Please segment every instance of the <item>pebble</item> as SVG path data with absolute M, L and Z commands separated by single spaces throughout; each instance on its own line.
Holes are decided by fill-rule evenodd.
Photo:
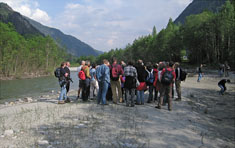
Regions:
M 54 93 L 54 90 L 52 90 L 51 93 Z
M 23 100 L 21 99 L 16 100 L 21 103 L 23 103 Z
M 46 145 L 50 143 L 46 140 L 39 140 L 38 143 L 40 145 Z
M 88 127 L 84 124 L 80 124 L 76 126 L 73 127 L 76 128 L 84 128 Z
M 10 136 L 15 132 L 12 130 L 5 130 L 4 133 L 5 136 Z
M 30 97 L 27 97 L 23 99 L 25 100 L 23 101 L 28 102 L 32 102 L 34 100 Z

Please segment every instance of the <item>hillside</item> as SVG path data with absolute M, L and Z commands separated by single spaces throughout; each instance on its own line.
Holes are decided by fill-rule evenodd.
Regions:
M 80 56 L 87 56 L 92 55 L 96 56 L 103 52 L 101 52 L 94 49 L 89 45 L 70 35 L 67 35 L 60 31 L 60 30 L 53 28 L 48 27 L 41 24 L 31 19 L 27 18 L 26 18 L 32 25 L 45 35 L 49 35 L 50 36 L 55 40 L 62 46 L 66 47 L 68 50 L 68 52 L 74 55 L 79 57 Z
M 23 17 L 22 16 L 21 14 L 12 10 L 8 5 L 4 3 L 0 3 L 0 21 L 4 23 L 8 23 L 11 22 L 15 27 L 16 31 L 22 35 L 26 36 L 29 35 L 44 35 L 39 31 L 33 26 L 28 22 L 28 20 Z
M 31 35 L 41 35 L 46 36 L 48 35 L 52 37 L 61 47 L 65 47 L 67 48 L 67 52 L 73 55 L 78 57 L 81 56 L 87 56 L 92 55 L 96 56 L 102 53 L 101 51 L 98 51 L 94 49 L 89 45 L 70 35 L 65 35 L 64 33 L 57 29 L 48 27 L 41 24 L 33 20 L 21 15 L 20 13 L 16 12 L 6 4 L 4 3 L 0 3 L 0 21 L 4 23 L 9 23 L 9 22 L 13 24 L 15 28 L 18 33 L 24 36 Z
M 193 14 L 198 14 L 203 12 L 204 10 L 208 10 L 214 12 L 219 12 L 219 11 L 221 7 L 226 1 L 227 0 L 193 0 L 193 2 L 188 5 L 184 10 L 176 19 L 176 20 L 173 22 L 177 24 L 179 23 L 184 24 L 186 17 Z

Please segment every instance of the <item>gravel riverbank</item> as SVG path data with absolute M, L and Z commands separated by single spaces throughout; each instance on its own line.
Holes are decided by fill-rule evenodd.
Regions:
M 83 102 L 81 100 L 75 101 L 77 91 L 72 90 L 69 95 L 73 102 L 61 105 L 56 104 L 58 95 L 56 91 L 49 95 L 45 95 L 38 98 L 31 98 L 19 99 L 18 101 L 5 103 L 0 105 L 0 147 L 7 148 L 30 148 L 34 147 L 47 148 L 71 148 L 75 147 L 82 148 L 108 148 L 112 147 L 117 148 L 133 148 L 144 147 L 148 148 L 165 147 L 170 148 L 221 147 L 233 148 L 235 143 L 235 107 L 235 79 L 231 79 L 232 83 L 226 84 L 228 89 L 224 96 L 218 94 L 219 88 L 217 84 L 220 78 L 214 77 L 204 77 L 200 83 L 196 82 L 196 76 L 192 76 L 187 78 L 186 82 L 182 82 L 182 92 L 183 100 L 180 102 L 173 101 L 173 109 L 170 113 L 164 105 L 162 110 L 154 109 L 155 103 L 135 106 L 134 108 L 126 107 L 124 103 L 116 105 L 111 103 L 107 106 L 97 105 L 95 101 Z M 145 97 L 147 100 L 147 92 Z

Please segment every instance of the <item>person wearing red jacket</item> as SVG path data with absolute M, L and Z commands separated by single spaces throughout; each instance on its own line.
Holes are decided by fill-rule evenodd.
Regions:
M 158 63 L 154 64 L 153 68 L 154 78 L 154 84 L 153 82 L 154 90 L 154 102 L 157 101 L 158 95 L 157 83 L 158 75 L 158 64 L 156 64 Z
M 159 109 L 161 109 L 161 107 L 163 103 L 163 98 L 165 95 L 166 93 L 168 100 L 168 110 L 171 111 L 172 109 L 172 89 L 174 81 L 176 77 L 175 71 L 174 71 L 173 67 L 174 63 L 173 62 L 169 62 L 169 66 L 168 67 L 163 69 L 160 76 L 161 76 L 160 80 L 162 85 L 161 84 L 160 95 L 160 100 L 157 107 Z M 172 81 L 170 84 L 167 84 L 163 83 L 162 79 L 164 74 L 167 72 L 165 71 L 170 71 L 173 76 L 173 80 Z

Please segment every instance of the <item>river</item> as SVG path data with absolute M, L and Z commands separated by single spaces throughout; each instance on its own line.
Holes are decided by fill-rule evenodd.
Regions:
M 59 84 L 58 83 L 58 79 L 54 76 L 46 76 L 48 77 L 44 77 L 29 79 L 9 80 L 0 80 L 0 103 L 3 103 L 7 101 L 13 101 L 19 98 L 30 97 L 35 97 L 40 96 L 45 94 L 49 94 L 53 91 L 56 92 L 60 90 Z M 77 72 L 72 71 L 71 74 L 71 78 L 72 78 L 74 82 L 72 83 L 71 84 L 70 89 L 78 90 L 78 81 Z

